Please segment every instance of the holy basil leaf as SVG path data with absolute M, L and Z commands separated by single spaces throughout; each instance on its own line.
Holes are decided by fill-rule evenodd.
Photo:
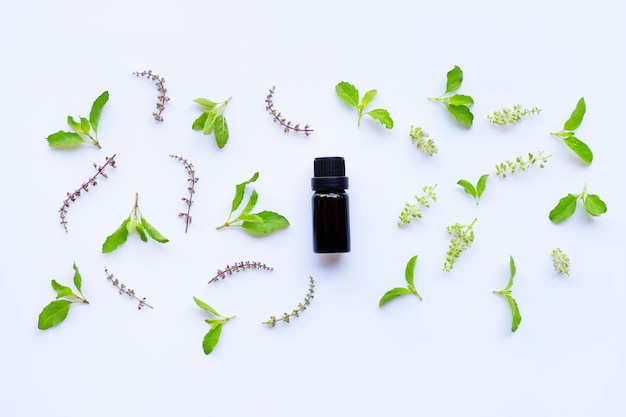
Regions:
M 479 178 L 476 189 L 477 193 L 477 198 L 481 197 L 486 187 L 486 182 L 489 175 L 490 174 L 485 174 Z
M 390 290 L 385 293 L 381 298 L 379 302 L 379 307 L 381 307 L 390 301 L 401 296 L 411 294 L 410 290 L 406 288 L 397 287 Z
M 46 306 L 41 312 L 38 319 L 38 328 L 41 330 L 45 330 L 50 328 L 59 324 L 65 320 L 68 314 L 72 302 L 65 300 L 55 300 Z
M 136 225 L 134 231 L 135 231 L 139 234 L 140 238 L 143 242 L 147 242 L 147 236 L 143 226 L 140 223 Z
M 571 216 L 575 212 L 577 200 L 579 196 L 572 194 L 568 194 L 568 195 L 560 199 L 557 205 L 550 211 L 549 215 L 549 219 L 554 223 L 560 223 Z
M 582 121 L 586 111 L 586 106 L 585 102 L 584 97 L 581 97 L 577 103 L 576 107 L 570 116 L 570 118 L 565 122 L 564 126 L 564 130 L 572 131 L 578 128 Z
M 169 240 L 165 237 L 156 229 L 142 216 L 141 219 L 141 224 L 150 237 L 154 240 L 160 243 L 167 243 Z
M 405 269 L 405 279 L 408 284 L 410 287 L 414 287 L 414 273 L 416 262 L 418 256 L 416 255 L 415 255 L 408 261 Z
M 77 298 L 77 297 L 72 290 L 72 289 L 66 286 L 60 284 L 55 280 L 54 279 L 51 281 L 51 285 L 53 289 L 57 294 L 56 298 L 71 297 Z
M 224 147 L 228 140 L 229 136 L 229 132 L 227 123 L 225 117 L 221 114 L 215 118 L 214 124 L 214 128 L 215 136 L 217 144 L 220 149 Z
M 474 104 L 474 101 L 472 97 L 465 95 L 458 94 L 450 96 L 446 99 L 448 99 L 448 103 L 452 105 L 470 105 Z
M 457 182 L 457 184 L 464 188 L 465 193 L 466 193 L 475 198 L 477 198 L 477 193 L 475 188 L 469 181 L 462 179 Z
M 91 126 L 89 120 L 83 117 L 80 117 L 80 128 L 79 133 L 88 134 L 89 134 L 91 130 Z
M 59 131 L 52 134 L 47 137 L 48 145 L 51 147 L 61 147 L 68 146 L 70 147 L 79 145 L 85 142 L 79 134 L 74 132 Z
M 459 89 L 462 83 L 463 79 L 463 73 L 460 67 L 455 65 L 454 68 L 447 73 L 447 78 L 446 89 L 445 93 L 453 92 Z
M 114 233 L 107 237 L 102 247 L 102 253 L 110 253 L 127 240 L 128 235 L 128 231 L 127 226 L 131 220 L 129 215 L 123 222 L 119 227 Z
M 239 221 L 251 223 L 256 223 L 260 224 L 264 222 L 263 218 L 255 214 L 245 213 L 241 213 L 235 221 Z
M 204 123 L 203 132 L 206 136 L 212 133 L 215 122 L 216 119 L 218 114 L 218 109 L 207 111 L 203 113 L 206 114 L 206 118 Z
M 275 231 L 289 226 L 288 220 L 283 216 L 277 213 L 270 211 L 263 211 L 255 214 L 264 221 L 261 223 L 244 221 L 241 226 L 242 228 L 251 233 L 258 235 L 265 235 Z
M 207 311 L 211 312 L 214 316 L 218 317 L 222 316 L 213 308 L 209 305 L 203 301 L 194 296 L 193 299 L 197 306 L 206 311 Z
M 593 159 L 593 154 L 589 147 L 583 142 L 574 136 L 573 135 L 563 139 L 566 145 L 580 157 L 586 164 L 591 164 Z
M 105 91 L 95 100 L 92 106 L 89 117 L 89 123 L 93 131 L 97 133 L 98 126 L 100 118 L 104 105 L 108 102 L 109 96 L 108 91 Z
M 504 296 L 508 303 L 511 310 L 512 316 L 512 322 L 511 331 L 514 332 L 517 330 L 522 319 L 516 300 L 512 296 L 508 295 L 504 295 Z
M 216 323 L 212 323 L 212 328 L 205 336 L 202 343 L 203 350 L 206 355 L 210 354 L 219 341 L 224 322 L 218 322 Z
M 372 102 L 373 98 L 377 95 L 377 90 L 369 90 L 364 95 L 360 105 L 358 106 L 362 109 L 363 109 Z
M 81 123 L 75 121 L 73 117 L 74 116 L 69 115 L 67 118 L 67 122 L 70 127 L 75 131 L 79 133 L 83 133 L 84 134 L 89 133 L 89 131 L 85 132 L 86 131 L 83 131 Z
M 255 189 L 253 190 L 248 201 L 246 205 L 242 211 L 239 217 L 240 219 L 244 219 L 240 216 L 250 213 L 252 209 L 256 206 L 258 199 L 259 196 Z
M 359 104 L 359 95 L 358 91 L 355 86 L 347 82 L 344 81 L 337 84 L 335 88 L 336 94 L 344 101 L 350 105 L 356 108 Z
M 192 129 L 197 130 L 204 130 L 204 126 L 208 116 L 206 115 L 208 114 L 203 112 L 193 123 L 192 125 Z
M 375 109 L 366 113 L 374 119 L 378 121 L 388 129 L 393 129 L 393 121 L 388 111 L 384 109 Z
M 193 100 L 196 103 L 202 106 L 204 111 L 205 110 L 210 110 L 216 107 L 218 103 L 216 103 L 210 100 L 202 98 L 198 98 Z
M 605 202 L 601 200 L 599 196 L 594 194 L 588 194 L 584 199 L 584 205 L 586 210 L 590 215 L 594 216 L 598 216 L 602 214 L 606 213 L 607 209 Z
M 236 185 L 236 191 L 235 196 L 232 203 L 231 209 L 231 213 L 237 209 L 241 203 L 243 199 L 246 185 L 254 182 L 259 178 L 259 173 L 255 172 L 252 177 L 248 180 Z
M 446 106 L 448 110 L 456 119 L 462 123 L 467 126 L 472 126 L 474 116 L 471 112 L 469 108 L 464 105 L 456 105 L 450 104 Z

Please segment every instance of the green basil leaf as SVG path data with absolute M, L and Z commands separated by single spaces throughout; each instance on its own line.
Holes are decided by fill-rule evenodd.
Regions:
M 83 117 L 80 117 L 80 129 L 79 133 L 88 134 L 90 133 L 91 129 L 90 123 L 89 120 Z
M 261 223 L 244 221 L 241 226 L 242 228 L 251 233 L 258 235 L 265 235 L 289 226 L 288 220 L 283 216 L 277 213 L 269 211 L 263 211 L 255 214 L 264 221 Z
M 89 117 L 89 122 L 94 132 L 97 132 L 99 122 L 100 118 L 104 105 L 108 102 L 109 96 L 108 91 L 105 91 L 93 102 Z
M 55 280 L 54 279 L 51 281 L 51 285 L 53 289 L 57 294 L 56 299 L 62 298 L 65 297 L 72 297 L 77 298 L 77 297 L 72 290 L 72 289 L 66 286 L 60 284 Z
M 203 129 L 203 133 L 206 135 L 210 135 L 212 133 L 215 121 L 217 117 L 218 111 L 219 110 L 211 110 L 204 113 L 207 115 L 204 125 Z
M 82 132 L 81 131 L 81 124 L 75 121 L 73 117 L 71 115 L 67 117 L 67 122 L 69 126 L 77 132 L 84 133 Z
M 47 137 L 48 145 L 51 147 L 72 147 L 84 143 L 84 141 L 79 134 L 74 132 L 59 131 L 52 134 Z
M 108 236 L 102 246 L 102 253 L 110 253 L 127 240 L 128 234 L 127 226 L 130 221 L 130 216 L 125 219 L 118 229 L 112 234 Z
M 73 264 L 73 270 L 75 271 L 73 279 L 74 284 L 78 291 L 82 293 L 82 277 L 77 266 L 75 262 Z
M 209 305 L 203 301 L 194 296 L 193 298 L 197 306 L 206 311 L 210 311 L 213 315 L 217 317 L 221 317 L 221 315 L 213 308 Z
M 142 216 L 141 219 L 141 224 L 150 237 L 154 240 L 160 243 L 167 243 L 169 240 L 166 238 L 156 229 Z
M 228 126 L 226 120 L 224 116 L 220 114 L 216 118 L 214 122 L 214 129 L 216 141 L 219 148 L 223 148 L 226 144 L 229 138 L 229 131 Z
M 379 122 L 383 125 L 388 129 L 393 129 L 393 121 L 388 111 L 384 109 L 375 109 L 365 113 L 371 117 Z
M 205 110 L 210 110 L 216 107 L 218 103 L 213 102 L 213 101 L 202 98 L 198 98 L 193 100 L 196 103 L 202 106 L 204 111 Z
M 477 198 L 481 197 L 486 187 L 486 182 L 489 175 L 490 174 L 485 174 L 479 178 L 476 189 L 477 193 Z
M 240 216 L 250 213 L 251 211 L 255 206 L 258 200 L 258 193 L 254 189 L 251 194 L 247 204 L 240 214 L 239 218 L 243 218 Z
M 238 217 L 236 221 L 241 220 L 239 221 L 243 221 L 251 223 L 256 223 L 260 224 L 264 222 L 263 218 L 255 214 L 243 213 L 238 216 Z
M 232 203 L 231 209 L 231 213 L 237 209 L 241 203 L 243 199 L 246 185 L 254 182 L 259 178 L 259 173 L 255 172 L 252 177 L 248 180 L 236 185 L 236 191 L 235 196 Z
M 449 112 L 459 121 L 468 127 L 472 126 L 474 116 L 469 109 L 469 108 L 463 105 L 453 105 L 451 104 L 446 106 Z
M 203 113 L 193 122 L 192 127 L 193 130 L 203 130 L 207 119 L 207 113 Z
M 223 325 L 223 321 L 219 323 L 213 324 L 211 329 L 205 336 L 202 343 L 203 350 L 206 355 L 210 354 L 219 341 Z
M 68 314 L 72 302 L 65 300 L 55 300 L 46 306 L 41 312 L 38 319 L 38 328 L 41 330 L 45 330 L 52 327 L 57 325 L 64 321 Z
M 586 111 L 586 106 L 585 102 L 584 97 L 581 97 L 577 103 L 576 107 L 570 116 L 570 118 L 565 122 L 564 126 L 564 130 L 572 131 L 578 128 L 582 121 Z
M 381 298 L 379 302 L 379 307 L 381 307 L 390 301 L 401 296 L 411 294 L 410 290 L 406 288 L 397 287 L 390 290 L 385 293 Z
M 505 290 L 508 290 L 512 287 L 515 275 L 516 275 L 516 268 L 513 257 L 511 255 L 510 257 L 510 277 L 506 287 L 505 286 Z
M 606 213 L 607 209 L 605 202 L 601 200 L 599 196 L 594 194 L 587 194 L 584 200 L 584 205 L 586 210 L 590 215 L 594 216 L 598 216 L 602 214 Z
M 508 303 L 511 310 L 512 316 L 512 322 L 511 331 L 514 332 L 518 329 L 519 325 L 521 322 L 522 318 L 516 301 L 512 296 L 508 295 L 504 295 Z
M 587 164 L 591 164 L 593 159 L 593 154 L 589 147 L 583 142 L 574 136 L 570 136 L 563 139 L 566 145 L 572 150 Z
M 141 224 L 137 224 L 135 228 L 135 231 L 139 234 L 140 238 L 143 242 L 147 242 L 147 236 L 143 226 Z
M 362 109 L 372 102 L 377 93 L 377 90 L 370 90 L 368 91 L 367 91 L 363 97 L 363 98 L 359 107 Z
M 454 105 L 470 105 L 474 104 L 474 101 L 472 97 L 465 95 L 457 94 L 446 98 L 448 99 L 448 103 Z
M 465 192 L 475 198 L 477 198 L 477 193 L 475 188 L 469 181 L 462 179 L 457 182 L 458 185 L 462 186 Z
M 408 261 L 405 269 L 405 279 L 408 284 L 410 287 L 414 287 L 414 273 L 416 262 L 418 256 L 416 255 L 415 255 Z
M 359 94 L 357 89 L 351 84 L 344 81 L 337 84 L 335 88 L 336 94 L 344 101 L 350 105 L 356 108 L 359 104 Z
M 447 73 L 447 80 L 445 93 L 453 92 L 460 88 L 463 80 L 463 73 L 460 67 L 456 66 Z
M 560 199 L 557 205 L 550 211 L 549 215 L 549 219 L 554 223 L 560 223 L 571 216 L 575 212 L 578 195 L 569 194 L 568 195 Z

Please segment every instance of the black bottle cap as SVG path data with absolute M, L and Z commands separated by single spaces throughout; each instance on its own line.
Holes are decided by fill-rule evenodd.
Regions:
M 345 176 L 345 162 L 343 157 L 320 157 L 314 159 L 314 176 L 311 180 L 312 189 L 320 191 L 344 190 L 348 188 L 348 177 Z

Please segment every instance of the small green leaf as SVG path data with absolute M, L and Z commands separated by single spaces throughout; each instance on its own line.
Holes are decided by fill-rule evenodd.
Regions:
M 81 132 L 82 128 L 81 129 L 81 124 L 75 121 L 73 117 L 71 115 L 67 117 L 67 122 L 69 126 L 77 132 L 83 133 L 85 132 Z
M 233 221 L 233 223 L 237 221 L 243 221 L 251 223 L 258 223 L 260 224 L 264 222 L 263 218 L 255 214 L 243 213 L 238 216 L 236 220 Z
M 169 240 L 165 237 L 156 229 L 142 216 L 141 219 L 141 224 L 150 237 L 154 240 L 160 243 L 167 243 Z
M 207 115 L 206 119 L 204 123 L 203 132 L 205 135 L 209 135 L 212 133 L 215 122 L 216 119 L 218 114 L 218 109 L 213 109 L 215 110 L 206 111 L 205 114 Z
M 508 303 L 511 310 L 512 316 L 512 322 L 511 331 L 514 332 L 517 330 L 522 319 L 516 300 L 512 296 L 508 295 L 504 295 L 504 296 Z
M 59 131 L 52 134 L 47 137 L 48 145 L 51 147 L 71 147 L 79 145 L 85 142 L 79 134 L 74 132 Z
M 476 199 L 477 197 L 477 193 L 475 188 L 469 181 L 462 179 L 457 182 L 458 185 L 462 186 L 465 192 Z
M 366 113 L 375 120 L 376 120 L 386 127 L 388 129 L 393 129 L 393 121 L 388 111 L 384 109 L 375 109 Z
M 570 136 L 563 139 L 566 145 L 580 157 L 586 164 L 591 164 L 593 159 L 593 154 L 589 147 L 583 142 L 574 136 Z
M 584 200 L 584 205 L 586 210 L 590 215 L 594 216 L 598 216 L 602 214 L 606 213 L 607 209 L 605 202 L 601 200 L 599 196 L 594 194 L 587 194 Z
M 197 306 L 206 311 L 208 311 L 217 317 L 222 317 L 216 310 L 209 305 L 203 301 L 194 296 L 193 298 Z
M 385 293 L 381 298 L 379 302 L 379 307 L 381 307 L 390 301 L 401 296 L 411 294 L 410 290 L 406 288 L 397 287 L 390 290 Z
M 52 327 L 57 325 L 64 321 L 68 314 L 72 302 L 65 300 L 55 300 L 46 306 L 41 312 L 38 319 L 38 328 L 41 330 L 45 330 Z
M 582 121 L 586 111 L 586 106 L 585 102 L 584 97 L 581 97 L 577 103 L 576 107 L 570 116 L 570 118 L 565 122 L 564 126 L 564 130 L 572 131 L 578 128 Z
M 51 285 L 53 289 L 57 294 L 56 299 L 62 298 L 65 297 L 72 297 L 77 298 L 77 297 L 72 290 L 72 289 L 66 286 L 60 284 L 55 280 L 54 279 L 51 281 Z
M 451 104 L 446 106 L 449 112 L 459 121 L 468 127 L 472 126 L 473 120 L 474 117 L 469 108 L 463 105 L 453 105 Z
M 489 175 L 490 174 L 485 174 L 479 178 L 476 189 L 477 193 L 477 198 L 480 199 L 486 187 L 486 182 Z
M 463 73 L 460 67 L 455 65 L 454 68 L 447 73 L 447 77 L 446 90 L 444 94 L 455 91 L 460 88 L 463 80 Z
M 350 105 L 356 108 L 359 104 L 359 94 L 357 89 L 351 84 L 344 81 L 337 84 L 335 88 L 336 94 L 344 101 Z
M 368 91 L 367 91 L 363 97 L 363 98 L 359 107 L 363 109 L 372 102 L 377 93 L 377 90 L 370 90 Z
M 207 113 L 203 113 L 193 122 L 192 127 L 193 130 L 203 130 L 207 119 Z
M 216 103 L 210 100 L 202 98 L 199 98 L 192 100 L 196 103 L 203 107 L 203 110 L 210 110 L 216 107 L 218 103 Z
M 75 262 L 73 264 L 74 275 L 73 280 L 74 284 L 78 291 L 82 293 L 82 278 L 78 268 Z
M 219 148 L 223 148 L 226 144 L 229 138 L 229 131 L 228 126 L 226 120 L 224 116 L 220 114 L 215 118 L 214 125 L 214 129 L 216 141 Z
M 211 329 L 205 336 L 202 343 L 203 350 L 206 355 L 210 354 L 219 341 L 219 340 L 223 326 L 223 322 L 218 323 L 214 323 Z
M 472 97 L 465 95 L 457 94 L 447 98 L 449 104 L 456 105 L 470 105 L 474 104 L 474 101 Z
M 408 261 L 405 269 L 405 279 L 408 284 L 410 287 L 414 287 L 414 273 L 416 262 L 418 256 L 416 255 L 415 255 Z
M 577 200 L 579 196 L 571 194 L 568 195 L 560 199 L 557 205 L 550 211 L 549 215 L 549 219 L 554 223 L 560 223 L 569 217 L 575 212 Z
M 259 173 L 255 172 L 252 177 L 248 180 L 236 185 L 236 191 L 235 196 L 232 203 L 231 209 L 231 213 L 237 209 L 241 203 L 243 199 L 246 185 L 254 182 L 259 178 Z
M 128 235 L 128 231 L 127 226 L 130 221 L 130 217 L 126 218 L 120 226 L 114 233 L 107 237 L 102 247 L 102 253 L 110 253 L 127 240 Z
M 108 102 L 109 96 L 108 91 L 105 91 L 95 100 L 92 106 L 89 117 L 89 122 L 93 131 L 97 133 L 98 126 L 100 118 L 104 105 Z
M 263 223 L 244 221 L 241 226 L 242 228 L 251 233 L 258 235 L 265 235 L 289 226 L 288 220 L 283 216 L 277 213 L 269 211 L 263 211 L 255 214 L 263 220 Z
M 516 274 L 516 267 L 514 262 L 514 258 L 510 255 L 510 277 L 506 287 L 505 286 L 505 290 L 510 290 L 513 284 L 514 278 Z
M 79 133 L 88 134 L 89 134 L 91 130 L 91 126 L 89 120 L 83 117 L 80 117 L 80 128 Z
M 139 234 L 140 238 L 143 242 L 147 242 L 147 236 L 143 226 L 140 223 L 135 226 L 135 231 Z
M 250 213 L 251 211 L 255 206 L 258 200 L 258 193 L 254 190 L 253 190 L 248 201 L 248 202 L 242 211 L 239 217 L 241 220 L 241 216 Z

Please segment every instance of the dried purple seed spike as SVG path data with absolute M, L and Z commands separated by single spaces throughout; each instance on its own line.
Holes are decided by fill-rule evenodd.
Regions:
M 152 74 L 152 70 L 147 70 L 140 72 L 133 72 L 133 75 L 149 78 L 150 80 L 154 81 L 157 87 L 158 92 L 161 94 L 157 96 L 158 101 L 156 105 L 158 112 L 153 112 L 152 115 L 157 121 L 162 121 L 164 120 L 161 114 L 165 107 L 166 102 L 170 101 L 170 98 L 165 95 L 167 91 L 164 84 L 165 83 L 165 79 L 156 74 Z
M 287 121 L 287 119 L 281 115 L 283 114 L 275 110 L 272 98 L 275 91 L 275 85 L 269 91 L 269 93 L 266 98 L 266 109 L 273 117 L 273 122 L 279 122 L 283 128 L 284 132 L 294 131 L 295 132 L 303 132 L 306 136 L 310 136 L 313 131 L 309 125 L 307 124 L 301 129 L 300 124 L 292 125 L 291 121 Z
M 192 163 L 188 162 L 187 159 L 177 155 L 170 155 L 170 157 L 175 159 L 183 163 L 186 169 L 189 176 L 187 180 L 191 185 L 187 189 L 189 193 L 189 197 L 182 197 L 181 200 L 184 201 L 187 207 L 187 213 L 182 212 L 177 215 L 180 217 L 184 217 L 186 225 L 185 229 L 185 233 L 187 233 L 189 224 L 191 223 L 192 219 L 190 215 L 190 210 L 193 203 L 193 196 L 195 193 L 195 184 L 198 182 L 199 178 L 195 176 L 195 171 Z
M 273 271 L 273 268 L 268 266 L 264 263 L 258 262 L 244 261 L 246 262 L 239 262 L 232 265 L 226 265 L 225 270 L 218 269 L 216 274 L 209 282 L 209 284 L 218 281 L 219 279 L 223 279 L 227 276 L 229 276 L 244 270 L 259 269 L 270 271 Z

